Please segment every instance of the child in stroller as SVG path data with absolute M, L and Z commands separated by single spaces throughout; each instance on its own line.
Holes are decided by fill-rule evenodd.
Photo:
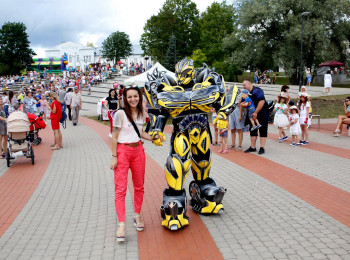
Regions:
M 13 111 L 9 116 L 7 120 L 8 142 L 6 157 L 8 168 L 10 165 L 10 160 L 20 157 L 31 158 L 32 164 L 34 164 L 34 152 L 30 141 L 29 140 L 28 136 L 30 129 L 30 125 L 28 117 L 26 114 L 20 111 Z
M 38 135 L 39 130 L 41 129 L 45 129 L 46 127 L 46 123 L 43 119 L 42 117 L 44 113 L 45 112 L 40 112 L 38 116 L 34 114 L 29 113 L 27 114 L 30 124 L 30 131 L 28 136 L 29 141 L 32 142 L 33 145 L 38 145 L 40 144 L 42 140 Z

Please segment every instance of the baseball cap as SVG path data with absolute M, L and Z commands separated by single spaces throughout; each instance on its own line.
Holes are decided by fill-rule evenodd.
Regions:
M 247 89 L 243 89 L 241 92 L 244 94 L 246 94 L 250 95 L 250 93 Z

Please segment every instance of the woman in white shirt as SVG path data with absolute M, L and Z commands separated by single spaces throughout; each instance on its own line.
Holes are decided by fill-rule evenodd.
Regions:
M 123 96 L 125 102 L 125 106 L 123 110 L 118 110 L 115 114 L 113 120 L 112 147 L 112 157 L 110 169 L 114 170 L 115 192 L 115 204 L 118 217 L 118 222 L 117 241 L 125 241 L 125 199 L 127 188 L 128 169 L 131 169 L 134 188 L 134 225 L 138 231 L 143 231 L 144 227 L 140 214 L 143 200 L 144 190 L 145 164 L 145 154 L 140 137 L 152 141 L 152 137 L 142 130 L 145 122 L 145 115 L 142 104 L 142 98 L 141 93 L 138 87 L 129 87 L 124 89 Z M 134 122 L 138 130 L 138 133 L 131 122 Z
M 332 94 L 331 93 L 332 83 L 332 78 L 330 70 L 328 70 L 326 74 L 324 76 L 324 87 L 323 94 L 325 94 L 327 90 L 328 91 L 328 95 Z

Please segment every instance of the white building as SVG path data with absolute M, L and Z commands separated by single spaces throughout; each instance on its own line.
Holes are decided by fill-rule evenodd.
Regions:
M 144 68 L 147 68 L 147 66 L 150 62 L 152 65 L 152 61 L 151 57 L 145 56 L 143 56 L 143 52 L 140 45 L 133 45 L 133 49 L 132 53 L 129 57 L 125 59 L 121 59 L 121 61 L 129 67 L 130 67 L 131 63 L 133 63 L 136 65 L 138 62 L 139 66 L 142 62 Z
M 96 54 L 100 52 L 97 47 L 87 47 L 82 44 L 70 41 L 66 41 L 56 46 L 52 49 L 45 50 L 46 58 L 55 57 L 60 57 L 66 53 L 68 58 L 68 63 L 67 67 L 70 68 L 82 69 L 84 71 L 88 65 L 92 63 L 101 62 L 101 56 Z
M 82 44 L 70 41 L 60 43 L 52 49 L 45 50 L 46 58 L 55 57 L 61 57 L 66 53 L 68 57 L 68 63 L 67 68 L 73 68 L 85 70 L 88 65 L 92 63 L 98 63 L 105 64 L 109 62 L 102 58 L 102 47 L 88 47 Z M 140 64 L 143 63 L 144 67 L 151 61 L 150 57 L 147 61 L 147 57 L 142 57 L 143 53 L 140 45 L 134 45 L 132 54 L 127 58 L 122 60 L 125 64 L 129 64 L 129 67 L 131 62 Z

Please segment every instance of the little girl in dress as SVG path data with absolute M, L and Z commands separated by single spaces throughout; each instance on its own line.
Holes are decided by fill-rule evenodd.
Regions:
M 295 146 L 299 148 L 300 144 L 298 141 L 298 135 L 300 135 L 301 131 L 301 129 L 299 121 L 298 109 L 297 106 L 291 106 L 290 108 L 290 112 L 289 121 L 291 126 L 290 127 L 290 133 L 292 137 L 292 141 L 291 146 Z
M 275 113 L 276 111 L 274 118 L 274 125 L 278 127 L 279 131 L 279 135 L 278 142 L 280 143 L 288 139 L 288 135 L 287 137 L 283 128 L 289 125 L 288 116 L 287 118 L 288 110 L 288 105 L 284 103 L 286 103 L 286 99 L 284 96 L 280 95 L 277 98 L 277 103 L 275 106 Z
M 41 106 L 40 109 L 41 107 L 41 112 L 43 112 L 45 123 L 47 120 L 48 107 L 47 109 L 48 101 L 46 100 L 46 96 L 43 94 L 42 96 L 41 94 L 41 98 L 40 102 Z

